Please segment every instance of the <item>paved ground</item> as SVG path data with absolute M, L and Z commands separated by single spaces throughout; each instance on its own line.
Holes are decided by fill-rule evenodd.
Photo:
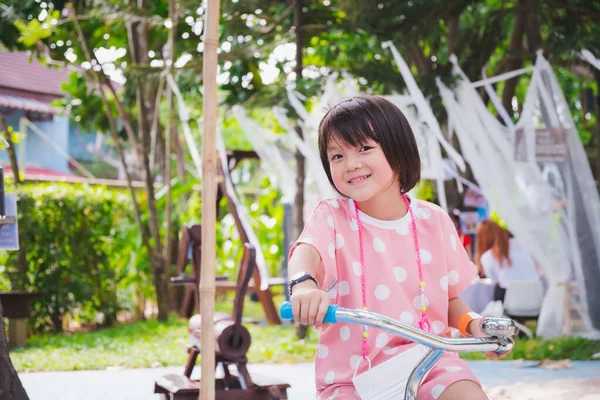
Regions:
M 567 399 L 588 400 L 600 400 L 600 362 L 572 362 L 571 368 L 555 370 L 536 367 L 534 363 L 523 363 L 516 361 L 480 361 L 468 363 L 478 377 L 492 400 L 534 400 L 538 399 L 551 400 Z M 159 399 L 153 392 L 154 379 L 168 373 L 182 374 L 182 367 L 171 367 L 167 368 L 39 373 L 23 373 L 19 375 L 31 400 L 80 400 L 121 399 L 136 400 Z M 292 385 L 289 395 L 291 400 L 314 400 L 314 377 L 312 364 L 275 365 L 262 364 L 251 366 L 251 372 L 282 378 Z

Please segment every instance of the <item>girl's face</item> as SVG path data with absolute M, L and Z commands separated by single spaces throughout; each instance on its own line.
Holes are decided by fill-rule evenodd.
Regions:
M 358 146 L 350 146 L 344 143 L 331 140 L 328 146 L 327 152 L 332 179 L 337 189 L 343 194 L 360 203 L 367 201 L 379 194 L 392 190 L 399 195 L 400 191 L 399 183 L 383 152 L 379 143 L 369 139 L 366 143 Z

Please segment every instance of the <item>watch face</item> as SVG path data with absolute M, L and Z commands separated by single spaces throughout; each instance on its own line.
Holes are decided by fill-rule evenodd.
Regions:
M 293 275 L 288 279 L 291 281 L 296 280 L 300 278 L 305 275 L 306 275 L 306 272 L 299 272 Z

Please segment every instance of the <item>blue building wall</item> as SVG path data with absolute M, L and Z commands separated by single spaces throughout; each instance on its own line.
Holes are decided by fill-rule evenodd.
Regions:
M 27 129 L 27 134 L 25 140 L 25 157 L 27 166 L 31 166 L 40 167 L 67 174 L 71 172 L 68 167 L 68 160 L 53 147 L 58 146 L 64 153 L 68 153 L 69 149 L 69 142 L 70 124 L 67 116 L 55 116 L 51 121 L 36 121 L 32 122 L 53 142 L 54 146 L 51 145 L 30 128 Z M 20 131 L 19 121 L 21 117 L 25 116 L 25 112 L 20 110 L 0 110 L 4 112 L 8 125 L 12 126 L 14 130 Z M 8 164 L 8 154 L 4 151 L 0 153 L 0 161 L 4 164 Z M 15 144 L 17 156 L 20 162 L 21 150 L 22 144 Z
M 84 146 L 89 144 L 94 145 L 96 138 L 96 134 L 94 133 L 92 134 L 83 132 L 75 125 L 71 123 L 69 127 L 69 154 L 75 159 L 79 161 L 92 161 L 94 157 L 91 153 L 86 150 Z

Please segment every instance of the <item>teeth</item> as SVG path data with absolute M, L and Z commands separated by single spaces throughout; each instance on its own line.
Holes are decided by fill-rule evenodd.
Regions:
M 356 178 L 350 181 L 350 183 L 354 183 L 364 180 L 368 178 L 368 175 L 364 176 L 363 176 L 359 178 Z

